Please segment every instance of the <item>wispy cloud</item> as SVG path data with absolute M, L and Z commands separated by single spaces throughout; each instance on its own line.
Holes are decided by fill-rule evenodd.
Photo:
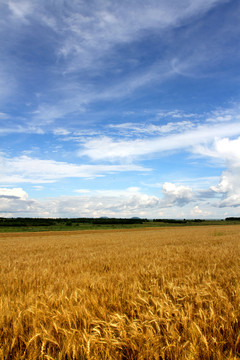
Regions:
M 141 48 L 141 43 L 147 35 L 158 33 L 160 43 L 165 44 L 165 32 L 192 22 L 194 18 L 202 16 L 210 10 L 227 1 L 221 0 L 175 1 L 171 4 L 165 0 L 158 3 L 152 0 L 147 3 L 142 1 L 124 1 L 117 3 L 94 0 L 91 5 L 87 2 L 67 2 L 50 3 L 46 1 L 14 0 L 3 0 L 0 9 L 4 16 L 0 26 L 3 36 L 10 33 L 9 40 L 2 43 L 2 50 L 5 55 L 3 83 L 8 84 L 8 90 L 3 92 L 2 97 L 6 100 L 13 95 L 13 88 L 18 99 L 20 90 L 23 97 L 27 97 L 24 78 L 28 80 L 32 89 L 31 98 L 32 120 L 46 125 L 59 119 L 65 118 L 74 112 L 81 113 L 88 104 L 124 97 L 150 84 L 158 84 L 179 73 L 180 69 L 194 68 L 197 64 L 196 59 L 200 59 L 199 51 L 189 54 L 184 45 L 184 51 L 172 44 L 168 36 L 169 53 L 155 54 L 152 61 L 146 63 L 140 60 Z M 44 51 L 44 58 L 40 68 L 36 66 L 41 47 Z M 20 41 L 24 45 L 17 57 L 12 50 Z M 29 54 L 28 41 L 30 45 L 32 57 L 25 55 Z M 10 29 L 17 27 L 17 31 L 13 34 Z M 131 51 L 131 42 L 136 51 Z M 36 98 L 37 93 L 41 94 L 40 98 Z M 47 32 L 51 42 L 46 38 Z M 32 31 L 38 27 L 40 31 Z
M 234 139 L 230 139 L 226 137 L 222 137 L 224 138 L 215 138 L 212 144 L 208 145 L 210 144 L 200 145 L 195 147 L 195 151 L 199 154 L 205 156 L 207 156 L 218 159 L 232 166 L 236 167 L 240 166 L 240 137 Z M 240 130 L 236 130 L 236 133 L 233 135 L 238 135 Z M 227 132 L 224 134 L 227 136 Z
M 44 134 L 44 132 L 41 127 L 35 126 L 36 125 L 31 126 L 25 125 L 15 124 L 8 124 L 8 126 L 5 126 L 3 123 L 2 127 L 0 124 L 0 136 L 2 136 L 12 134 Z
M 25 22 L 23 23 L 27 22 L 27 19 L 28 15 L 31 15 L 34 8 L 32 3 L 28 1 L 24 0 L 24 1 L 19 0 L 21 1 L 7 0 L 9 1 L 2 1 L 6 3 L 7 3 L 9 9 L 13 17 L 19 20 Z
M 4 104 L 9 98 L 11 96 L 15 95 L 16 90 L 17 88 L 17 84 L 16 80 L 12 74 L 11 73 L 11 68 L 4 63 L 4 62 L 0 60 L 0 106 Z
M 4 120 L 8 119 L 9 115 L 8 117 L 8 114 L 1 112 L 0 113 L 0 120 Z
M 44 160 L 36 158 L 31 158 L 27 156 L 24 156 L 9 158 L 2 156 L 1 158 L 0 167 L 1 177 L 0 181 L 2 184 L 25 183 L 49 183 L 57 181 L 64 178 L 91 178 L 100 177 L 109 174 L 124 172 L 146 172 L 151 170 L 141 166 L 135 165 L 78 165 L 69 163 L 50 160 Z
M 236 136 L 240 134 L 240 128 L 238 123 L 230 123 L 232 124 L 211 125 L 213 126 L 205 125 L 199 125 L 195 129 L 186 131 L 176 134 L 172 134 L 162 137 L 154 137 L 150 139 L 122 140 L 115 141 L 108 137 L 99 138 L 88 141 L 83 145 L 84 149 L 79 151 L 79 156 L 87 156 L 94 160 L 107 160 L 112 161 L 118 159 L 133 159 L 138 157 L 156 153 L 163 153 L 167 151 L 173 151 L 190 148 L 194 149 L 198 154 L 201 148 L 197 145 L 213 142 L 216 137 L 231 136 Z
M 136 1 L 123 1 L 117 5 L 113 3 L 104 3 L 94 0 L 94 4 L 91 8 L 84 3 L 80 3 L 76 6 L 69 9 L 66 17 L 62 19 L 64 23 L 66 31 L 70 35 L 66 39 L 59 52 L 63 56 L 72 58 L 71 64 L 68 71 L 75 71 L 77 68 L 85 66 L 95 66 L 97 60 L 99 67 L 99 62 L 104 55 L 111 50 L 115 50 L 116 45 L 120 44 L 124 44 L 142 37 L 143 30 L 157 30 L 162 32 L 169 27 L 176 27 L 197 15 L 202 14 L 223 1 L 208 1 L 200 0 L 180 3 L 174 0 L 174 4 L 166 1 L 159 3 L 152 1 L 148 2 Z M 82 62 L 77 61 L 80 57 Z
M 115 125 L 109 125 L 110 128 L 118 130 L 121 134 L 127 135 L 132 134 L 140 135 L 141 134 L 146 135 L 150 135 L 165 134 L 169 133 L 182 131 L 184 129 L 185 131 L 194 127 L 194 124 L 190 121 L 181 121 L 177 122 L 167 122 L 169 123 L 162 125 L 151 124 L 123 123 Z

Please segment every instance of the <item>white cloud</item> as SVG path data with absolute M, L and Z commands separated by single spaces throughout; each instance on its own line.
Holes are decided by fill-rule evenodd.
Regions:
M 191 214 L 194 215 L 202 215 L 203 211 L 200 209 L 198 205 L 197 205 L 191 210 Z
M 215 110 L 214 110 L 210 113 L 209 114 L 206 120 L 206 121 L 214 123 L 218 123 L 225 122 L 240 120 L 240 108 L 238 103 L 236 103 L 230 108 L 225 109 L 223 108 L 219 108 Z
M 150 139 L 122 140 L 115 141 L 109 137 L 102 137 L 86 141 L 83 145 L 83 150 L 78 151 L 80 156 L 84 155 L 94 160 L 103 160 L 103 159 L 112 161 L 116 159 L 131 159 L 142 156 L 157 153 L 162 153 L 168 151 L 183 149 L 189 149 L 194 148 L 195 152 L 203 154 L 204 148 L 201 144 L 207 144 L 213 142 L 216 137 L 227 136 L 235 136 L 240 134 L 240 128 L 239 123 L 230 123 L 232 124 L 211 125 L 213 126 L 205 125 L 200 125 L 194 129 L 175 134 L 171 134 L 167 136 L 154 137 Z M 208 155 L 207 150 L 204 155 Z
M 221 179 L 218 185 L 216 186 L 211 186 L 210 189 L 211 190 L 214 192 L 219 193 L 226 193 L 233 190 L 233 185 L 228 173 L 224 172 L 221 177 Z
M 218 138 L 216 137 L 211 145 L 208 144 L 200 145 L 195 146 L 194 151 L 199 154 L 205 156 L 207 156 L 218 159 L 225 162 L 229 164 L 231 164 L 231 166 L 240 166 L 240 137 L 239 137 L 235 139 L 226 138 L 228 137 Z M 240 124 L 235 123 L 237 124 L 232 124 L 238 128 Z M 238 135 L 240 131 L 236 129 L 236 133 L 234 134 Z M 231 124 L 227 124 L 229 125 L 226 125 L 226 133 L 227 131 L 227 127 L 232 125 Z
M 118 44 L 129 42 L 142 36 L 143 31 L 150 30 L 154 30 L 163 31 L 170 27 L 176 27 L 194 17 L 202 14 L 223 1 L 208 0 L 186 1 L 181 2 L 177 1 L 172 2 L 164 1 L 158 3 L 154 1 L 145 2 L 141 1 L 122 1 L 117 4 L 110 2 L 106 2 L 94 1 L 93 7 L 85 6 L 85 2 L 72 6 L 71 10 L 66 17 L 62 19 L 67 36 L 59 52 L 60 55 L 67 57 L 72 58 L 71 64 L 68 70 L 72 71 L 84 66 L 91 66 L 102 57 L 104 53 L 108 52 Z
M 75 192 L 82 193 L 89 193 L 89 196 L 104 197 L 128 197 L 134 195 L 140 195 L 141 193 L 140 188 L 138 187 L 128 187 L 128 188 L 121 190 L 117 189 L 107 190 L 92 190 L 92 191 L 85 189 L 75 190 Z
M 240 212 L 240 193 L 238 190 L 238 192 L 230 194 L 220 202 L 219 206 L 222 207 L 238 207 Z M 240 213 L 239 211 L 238 215 L 238 217 Z
M 57 181 L 64 178 L 92 178 L 107 175 L 105 174 L 133 171 L 151 171 L 147 169 L 141 166 L 133 165 L 79 165 L 63 162 L 59 162 L 52 160 L 45 160 L 23 156 L 13 158 L 9 158 L 2 156 L 0 160 L 1 183 L 49 183 Z
M 145 194 L 137 190 L 124 189 L 126 190 L 117 190 L 115 194 L 102 191 L 90 193 L 81 193 L 81 196 L 72 196 L 50 197 L 38 201 L 31 199 L 6 198 L 1 199 L 0 206 L 0 212 L 3 216 L 58 217 L 99 217 L 103 216 L 114 217 L 132 217 L 134 216 L 152 218 L 165 217 L 191 217 L 190 209 L 188 206 L 189 199 L 187 200 L 179 193 L 182 192 L 178 189 L 177 195 L 168 194 L 162 198 L 157 196 Z M 181 206 L 181 212 L 178 211 Z
M 88 189 L 78 189 L 80 196 L 69 196 L 51 197 L 40 200 L 29 199 L 26 193 L 23 189 L 19 188 L 10 189 L 6 188 L 2 189 L 2 194 L 0 204 L 0 212 L 2 216 L 58 217 L 99 217 L 103 216 L 114 217 L 130 217 L 137 216 L 151 218 L 199 218 L 210 218 L 208 217 L 220 218 L 225 216 L 226 212 L 232 215 L 231 207 L 239 204 L 239 196 L 233 195 L 228 198 L 229 204 L 227 202 L 221 206 L 225 209 L 223 214 L 219 205 L 213 202 L 210 204 L 209 199 L 205 203 L 202 199 L 200 208 L 199 201 L 195 196 L 191 188 L 182 185 L 178 185 L 171 183 L 164 183 L 162 187 L 162 196 L 150 195 L 142 192 L 140 188 L 134 187 L 112 191 L 102 190 L 89 191 Z M 236 205 L 233 204 L 236 200 Z
M 28 196 L 28 194 L 21 188 L 1 188 L 0 186 L 0 199 L 6 198 L 7 199 L 14 199 L 27 200 Z
M 64 136 L 68 135 L 71 133 L 67 130 L 62 128 L 56 128 L 58 129 L 54 129 L 53 133 L 55 134 L 53 135 L 57 135 Z
M 97 217 L 103 216 L 114 217 L 126 217 L 139 216 L 140 212 L 148 216 L 158 208 L 159 203 L 159 199 L 156 197 L 143 194 L 138 194 L 127 196 L 125 193 L 125 196 L 107 196 L 101 195 L 92 197 L 70 198 L 65 198 L 59 199 L 56 203 L 55 211 L 59 214 L 63 211 L 69 215 L 67 216 L 75 216 L 76 213 L 80 214 L 80 216 Z
M 139 188 L 132 187 L 123 190 L 109 191 L 98 191 L 90 192 L 86 189 L 79 189 L 78 191 L 82 196 L 65 196 L 48 198 L 40 201 L 37 201 L 33 199 L 28 200 L 27 194 L 21 189 L 2 189 L 3 197 L 1 197 L 0 208 L 0 213 L 6 216 L 38 216 L 43 217 L 47 216 L 54 217 L 98 217 L 102 216 L 117 217 L 148 216 L 153 212 L 158 210 L 160 203 L 160 199 L 155 196 L 151 196 L 141 193 Z
M 240 167 L 229 167 L 229 169 L 223 172 L 220 178 L 220 179 L 219 183 L 215 186 L 210 187 L 211 191 L 218 194 L 218 195 L 222 195 L 221 198 L 220 203 L 219 201 L 218 206 L 223 207 L 235 207 L 239 206 L 240 208 L 240 188 L 239 184 L 240 174 Z
M 234 164 L 236 166 L 240 166 L 240 136 L 238 139 L 230 140 L 229 138 L 217 139 L 216 139 L 215 143 L 216 151 L 221 158 L 224 158 L 224 160 Z
M 87 194 L 91 191 L 87 189 L 78 189 L 74 191 L 77 193 L 83 194 Z
M 44 189 L 44 186 L 40 185 L 34 185 L 33 188 L 38 191 L 40 191 Z
M 191 118 L 196 117 L 197 114 L 193 113 L 185 113 L 179 110 L 171 110 L 173 111 L 158 112 L 157 116 L 160 118 L 162 117 L 173 118 Z
M 124 134 L 133 134 L 140 135 L 138 134 L 150 135 L 165 134 L 174 132 L 178 132 L 183 130 L 185 131 L 194 127 L 194 123 L 190 121 L 180 121 L 178 122 L 168 122 L 167 124 L 161 125 L 150 124 L 142 123 L 144 124 L 128 123 L 123 123 L 115 125 L 110 125 L 108 126 L 112 129 L 116 129 Z
M 191 188 L 186 186 L 173 184 L 174 183 L 165 182 L 162 187 L 162 191 L 165 197 L 163 201 L 166 205 L 167 206 L 171 206 L 175 204 L 179 206 L 183 206 L 193 200 L 193 192 Z
M 12 0 L 7 0 L 8 6 L 13 16 L 18 19 L 22 21 L 26 22 L 26 20 L 27 16 L 31 14 L 33 10 L 33 7 L 31 2 L 30 1 Z
M 126 46 L 132 41 L 136 43 L 144 38 L 146 34 L 157 31 L 160 41 L 164 41 L 166 31 L 176 28 L 181 25 L 191 23 L 194 18 L 225 2 L 225 0 L 187 0 L 170 2 L 166 0 L 159 2 L 152 0 L 147 2 L 134 0 L 117 2 L 95 0 L 90 3 L 82 1 L 77 2 L 69 1 L 50 2 L 45 0 L 2 0 L 2 8 L 5 27 L 3 26 L 5 32 L 17 27 L 17 40 L 20 44 L 22 40 L 30 38 L 33 45 L 33 33 L 37 34 L 35 43 L 46 46 L 51 56 L 46 63 L 48 64 L 53 60 L 50 67 L 43 65 L 45 73 L 44 77 L 49 78 L 48 89 L 37 86 L 33 91 L 42 93 L 43 100 L 34 105 L 35 110 L 32 114 L 34 122 L 47 126 L 55 121 L 75 112 L 81 113 L 89 103 L 123 97 L 148 84 L 159 83 L 176 74 L 176 66 L 171 63 L 173 55 L 179 68 L 189 68 L 188 56 L 182 55 L 178 48 L 176 57 L 174 52 L 160 58 L 154 58 L 151 64 L 141 67 L 131 66 L 126 72 L 123 68 L 118 46 Z M 14 87 L 9 85 L 11 79 L 15 82 L 19 93 L 26 87 L 21 82 L 23 77 L 21 71 L 28 77 L 32 64 L 28 61 L 24 63 L 12 55 L 12 64 L 6 67 L 3 90 L 4 99 L 13 95 Z M 124 55 L 124 64 L 139 63 L 139 57 L 121 51 Z M 105 86 L 106 81 L 94 81 L 105 74 L 106 70 L 115 73 L 119 71 L 122 76 L 108 76 L 109 83 Z M 14 36 L 7 46 L 8 59 L 4 65 L 10 61 L 9 53 L 13 54 L 16 44 L 16 40 Z M 51 28 L 51 45 L 41 35 L 41 31 L 35 30 L 41 24 L 44 36 Z M 193 68 L 199 55 L 195 55 L 189 67 Z M 42 73 L 35 67 L 35 74 L 40 77 Z M 36 78 L 35 84 L 42 83 Z M 40 50 L 36 47 L 36 54 Z M 65 76 L 55 76 L 60 74 Z M 174 117 L 178 117 L 177 112 Z M 23 53 L 28 51 L 24 49 Z
M 193 217 L 197 216 L 195 217 L 201 216 L 199 217 L 205 218 L 209 216 L 210 214 L 211 216 L 211 212 L 200 209 L 198 205 L 196 205 L 190 212 L 191 216 Z
M 210 191 L 219 195 L 223 195 L 218 205 L 222 207 L 240 206 L 240 188 L 239 184 L 240 174 L 240 137 L 233 139 L 227 138 L 225 137 L 221 139 L 216 138 L 212 145 L 199 146 L 195 147 L 195 152 L 199 153 L 200 155 L 209 157 L 221 161 L 227 169 L 223 171 L 218 184 L 210 187 Z
M 44 134 L 44 132 L 40 127 L 32 125 L 28 126 L 27 124 L 26 126 L 18 124 L 18 125 L 15 124 L 10 127 L 10 125 L 9 123 L 7 128 L 6 126 L 0 127 L 0 137 L 1 135 L 14 134 Z
M 33 111 L 32 116 L 33 121 L 39 125 L 48 125 L 52 123 L 57 119 L 59 119 L 63 118 L 66 114 L 70 114 L 72 112 L 76 109 L 76 105 L 71 109 L 68 103 L 64 102 L 65 103 L 62 102 L 54 105 L 44 104 L 39 105 L 37 109 Z M 70 103 L 72 102 L 71 100 Z
M 0 120 L 4 120 L 8 119 L 8 114 L 1 112 L 0 113 Z
M 170 28 L 174 28 L 186 22 L 191 21 L 192 17 L 200 15 L 225 1 L 220 0 L 216 1 L 212 0 L 185 1 L 170 3 L 166 0 L 159 3 L 151 0 L 147 3 L 142 1 L 124 1 L 117 3 L 111 2 L 93 1 L 92 6 L 84 2 L 60 2 L 56 5 L 45 1 L 5 1 L 15 18 L 25 21 L 27 20 L 33 25 L 41 24 L 51 28 L 55 33 L 51 51 L 60 57 L 58 72 L 66 74 L 70 72 L 78 72 L 85 68 L 91 68 L 91 77 L 106 68 L 106 60 L 111 56 L 110 67 L 114 72 L 120 67 L 119 54 L 116 55 L 117 46 L 141 39 L 148 32 L 157 30 L 160 35 Z M 99 89 L 90 86 L 91 80 L 84 82 L 86 72 L 80 74 L 81 86 L 79 86 L 79 73 L 76 81 L 73 77 L 64 76 L 64 80 L 54 81 L 55 87 L 50 87 L 51 93 L 57 93 L 61 101 L 53 103 L 49 101 L 38 105 L 33 115 L 34 120 L 46 125 L 75 111 L 81 112 L 88 103 L 100 100 L 107 100 L 124 96 L 149 83 L 162 81 L 175 73 L 175 69 L 171 66 L 169 58 L 154 63 L 144 70 L 125 74 L 112 85 L 108 84 L 107 89 L 104 85 Z M 25 30 L 20 29 L 18 34 L 26 35 Z M 8 72 L 9 77 L 12 72 L 10 68 Z M 18 78 L 16 71 L 14 76 Z
M 8 217 L 29 216 L 29 217 L 36 216 L 40 216 L 43 210 L 38 204 L 35 200 L 28 199 L 28 194 L 21 188 L 0 188 L 0 216 Z

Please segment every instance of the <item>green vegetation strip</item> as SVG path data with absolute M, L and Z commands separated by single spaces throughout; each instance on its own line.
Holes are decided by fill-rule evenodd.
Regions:
M 152 220 L 136 218 L 127 219 L 107 218 L 60 218 L 54 219 L 50 218 L 46 219 L 40 218 L 0 218 L 0 232 L 24 232 L 55 231 L 66 231 L 87 230 L 104 229 L 102 230 L 111 229 L 126 229 L 133 228 L 156 227 L 179 226 L 224 225 L 240 224 L 240 218 L 231 217 L 223 220 L 208 220 L 196 219 L 192 220 L 160 219 L 154 219 Z

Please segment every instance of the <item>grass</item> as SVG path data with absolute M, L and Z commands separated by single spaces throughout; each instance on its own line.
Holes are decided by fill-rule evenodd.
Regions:
M 0 359 L 6 360 L 51 359 L 57 360 L 78 359 L 137 359 L 141 360 L 154 359 L 182 359 L 236 360 L 240 358 L 240 249 L 239 244 L 240 226 L 232 226 L 184 227 L 153 229 L 44 233 L 0 234 Z

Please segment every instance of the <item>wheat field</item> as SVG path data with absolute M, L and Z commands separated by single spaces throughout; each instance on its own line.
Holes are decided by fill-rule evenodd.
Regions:
M 0 296 L 0 360 L 30 359 L 55 360 L 79 359 L 179 359 L 240 359 L 240 226 L 194 227 L 101 231 L 0 234 Z

